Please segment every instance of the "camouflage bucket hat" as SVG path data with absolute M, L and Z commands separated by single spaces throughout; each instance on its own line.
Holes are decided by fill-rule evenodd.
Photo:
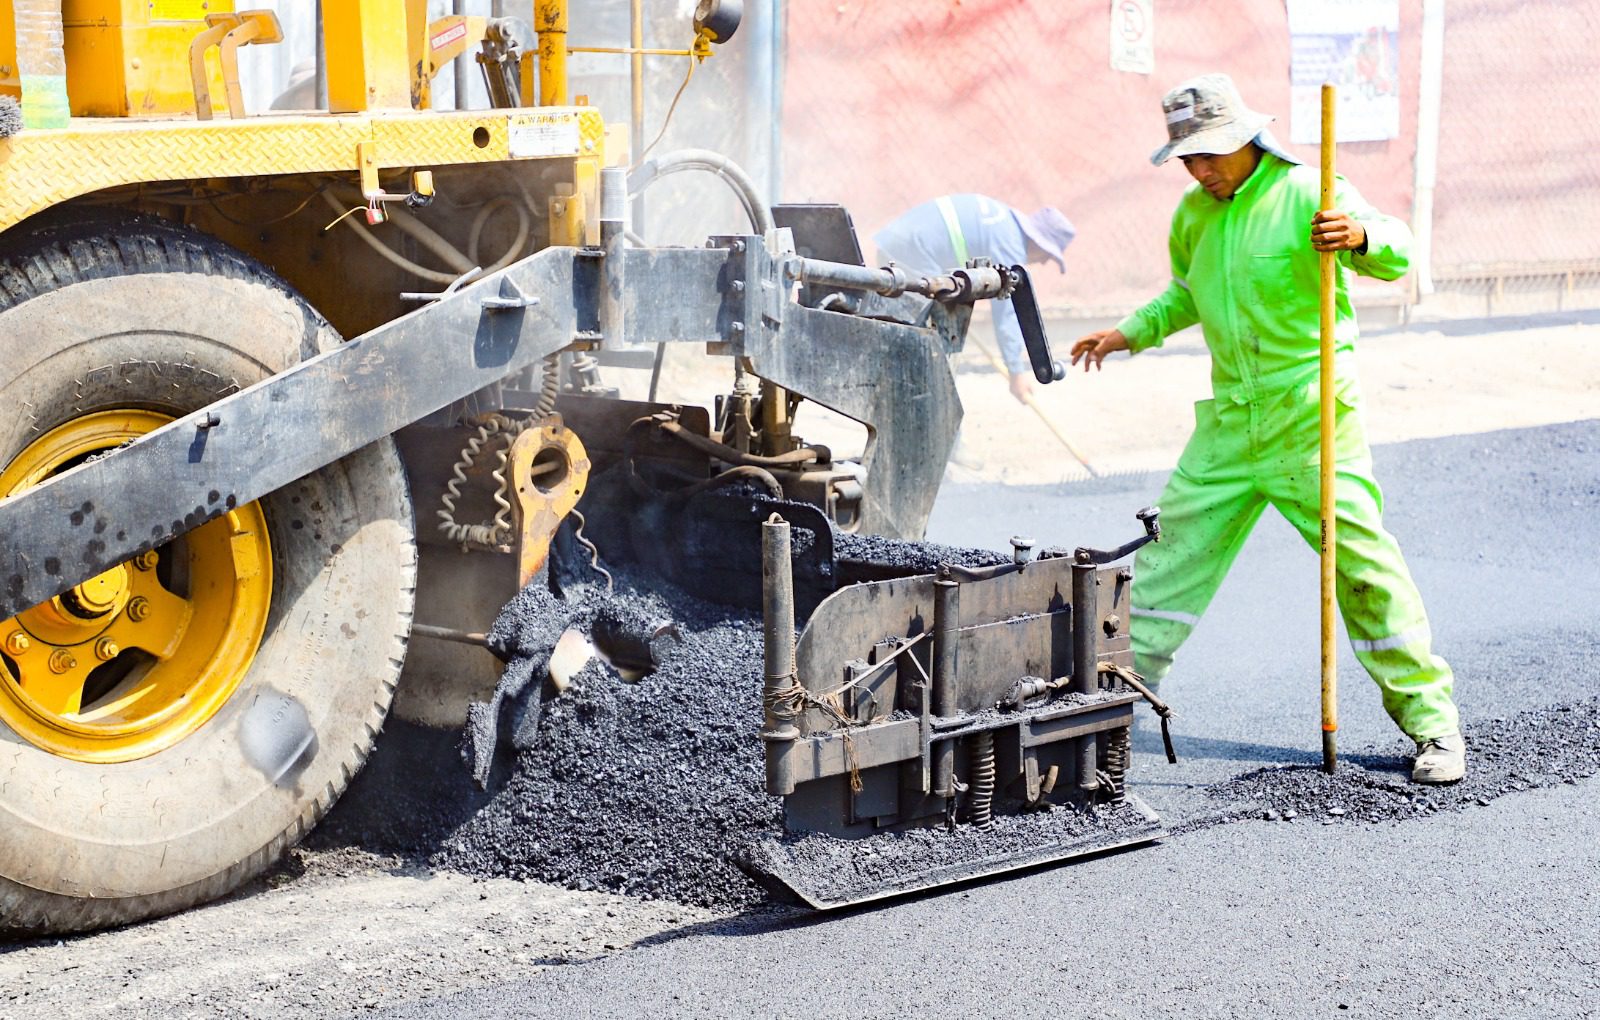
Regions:
M 1228 154 L 1257 139 L 1274 118 L 1252 110 L 1246 106 L 1231 78 L 1227 74 L 1213 73 L 1189 79 L 1168 92 L 1161 101 L 1170 141 L 1151 156 L 1152 163 L 1159 166 L 1171 158 L 1197 154 Z M 1270 143 L 1262 147 L 1276 152 L 1276 143 Z

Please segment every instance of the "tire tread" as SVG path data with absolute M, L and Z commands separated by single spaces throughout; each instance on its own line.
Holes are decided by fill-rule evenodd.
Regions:
M 8 251 L 0 257 L 0 312 L 64 287 L 95 279 L 150 273 L 185 273 L 232 278 L 288 296 L 307 313 L 302 351 L 324 350 L 342 341 L 331 325 L 286 283 L 262 265 L 213 238 L 152 217 L 97 218 L 43 227 L 21 238 L 7 237 Z M 389 654 L 375 657 L 384 673 L 363 731 L 365 738 L 350 745 L 342 756 L 338 789 L 330 781 L 272 841 L 216 874 L 181 887 L 149 895 L 108 899 L 77 898 L 41 891 L 0 877 L 0 935 L 28 937 L 94 930 L 167 915 L 224 896 L 266 870 L 315 827 L 363 766 L 383 726 L 398 683 L 413 614 L 409 607 L 396 615 Z M 414 529 L 407 527 L 401 543 L 400 591 L 415 593 L 417 553 Z M 394 477 L 404 479 L 404 469 L 392 442 L 380 446 Z M 409 493 L 402 483 L 399 493 L 406 523 L 413 519 Z

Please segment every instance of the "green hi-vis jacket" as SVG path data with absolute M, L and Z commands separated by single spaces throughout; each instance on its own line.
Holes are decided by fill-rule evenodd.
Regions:
M 1215 199 L 1197 183 L 1189 186 L 1173 217 L 1169 242 L 1173 279 L 1163 294 L 1123 320 L 1118 326 L 1133 353 L 1158 345 L 1169 335 L 1199 322 L 1211 354 L 1213 391 L 1218 398 L 1245 401 L 1284 391 L 1317 376 L 1320 344 L 1319 254 L 1310 244 L 1311 221 L 1320 204 L 1319 170 L 1263 152 L 1259 165 L 1229 201 Z M 1347 270 L 1384 280 L 1397 279 L 1408 269 L 1411 234 L 1404 222 L 1376 211 L 1341 177 L 1336 188 L 1336 206 L 1360 223 L 1367 233 L 1366 253 L 1340 252 L 1336 293 L 1336 335 L 1340 376 L 1352 377 L 1350 354 L 1358 329 L 1347 291 Z

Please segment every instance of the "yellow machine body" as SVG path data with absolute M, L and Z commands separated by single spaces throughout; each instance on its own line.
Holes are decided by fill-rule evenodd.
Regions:
M 206 16 L 234 11 L 233 0 L 65 0 L 63 5 L 64 38 L 68 70 L 68 91 L 72 114 L 81 117 L 169 117 L 193 112 L 194 100 L 188 67 L 190 41 L 206 27 Z M 9 0 L 3 4 L 9 14 Z
M 413 308 L 397 295 L 419 287 L 415 276 L 390 265 L 358 231 L 324 229 L 337 214 L 315 197 L 327 192 L 347 210 L 386 188 L 402 190 L 417 171 L 431 171 L 443 206 L 464 209 L 459 215 L 427 211 L 429 227 L 462 250 L 479 233 L 497 256 L 514 230 L 475 230 L 471 210 L 508 193 L 531 200 L 533 231 L 523 248 L 597 243 L 598 173 L 606 161 L 607 127 L 599 111 L 582 105 L 460 111 L 431 109 L 431 80 L 454 60 L 472 60 L 487 19 L 449 17 L 428 23 L 425 0 L 326 0 L 323 7 L 329 111 L 238 117 L 230 113 L 216 44 L 206 54 L 211 118 L 197 119 L 190 47 L 228 14 L 248 18 L 252 12 L 227 0 L 65 0 L 66 54 L 73 118 L 65 128 L 23 131 L 0 142 L 0 232 L 67 205 L 92 205 L 158 215 L 210 233 L 272 266 L 349 336 L 375 327 Z M 0 0 L 0 93 L 18 94 L 11 0 Z M 521 62 L 524 102 L 551 69 L 534 67 L 533 52 Z M 388 247 L 411 243 L 389 224 L 370 227 Z M 413 252 L 414 260 L 458 276 L 468 267 L 441 266 Z M 346 267 L 339 275 L 324 271 L 327 264 Z

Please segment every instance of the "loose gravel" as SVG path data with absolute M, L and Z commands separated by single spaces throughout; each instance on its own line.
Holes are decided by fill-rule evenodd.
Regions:
M 1011 561 L 1011 556 L 997 552 L 894 539 L 881 536 L 836 533 L 834 539 L 835 554 L 839 559 L 880 564 L 917 572 L 934 572 L 941 564 L 950 563 L 971 567 L 991 566 Z
M 1208 788 L 1208 795 L 1229 805 L 1217 813 L 1194 819 L 1184 826 L 1185 830 L 1245 819 L 1326 824 L 1391 822 L 1484 806 L 1506 794 L 1578 781 L 1600 772 L 1600 700 L 1585 700 L 1487 720 L 1464 728 L 1467 745 L 1467 776 L 1459 783 L 1443 786 L 1422 786 L 1409 782 L 1410 744 L 1387 754 L 1375 750 L 1342 758 L 1333 776 L 1323 772 L 1319 766 L 1300 764 L 1261 768 Z
M 749 614 L 708 604 L 681 593 L 645 590 L 619 576 L 616 595 L 590 588 L 568 605 L 533 587 L 509 604 L 495 628 L 520 652 L 507 673 L 519 672 L 547 653 L 562 625 L 585 625 L 604 613 L 622 611 L 677 620 L 683 640 L 670 648 L 658 670 L 633 684 L 598 659 L 580 671 L 567 690 L 545 703 L 534 740 L 525 741 L 487 801 L 442 842 L 431 863 L 475 875 L 543 880 L 581 890 L 602 890 L 730 910 L 757 904 L 764 896 L 728 858 L 728 849 L 780 824 L 780 802 L 765 795 L 763 748 L 756 736 L 761 722 L 762 640 L 759 622 Z

